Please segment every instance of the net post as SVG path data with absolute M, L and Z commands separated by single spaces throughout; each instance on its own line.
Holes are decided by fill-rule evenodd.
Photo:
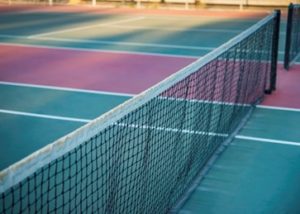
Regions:
M 287 24 L 286 33 L 285 49 L 284 60 L 284 67 L 288 72 L 289 67 L 290 55 L 291 37 L 292 29 L 292 25 L 293 7 L 293 3 L 290 3 L 288 10 Z
M 269 79 L 270 83 L 269 88 L 264 91 L 268 94 L 271 94 L 272 92 L 272 91 L 276 90 L 277 69 L 278 52 L 279 42 L 280 24 L 280 20 L 281 14 L 280 10 L 275 10 L 274 13 L 275 15 L 274 20 L 274 24 L 272 40 L 271 60 L 271 62 L 270 81 Z

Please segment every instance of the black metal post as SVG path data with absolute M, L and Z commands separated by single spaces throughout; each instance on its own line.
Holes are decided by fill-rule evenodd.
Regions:
M 270 83 L 270 93 L 275 90 L 276 90 L 277 70 L 278 54 L 279 41 L 280 27 L 280 22 L 281 14 L 280 10 L 275 10 L 274 29 L 272 41 L 272 49 L 271 64 Z
M 292 29 L 292 25 L 293 9 L 293 5 L 291 2 L 288 8 L 287 26 L 286 31 L 286 39 L 285 46 L 284 63 L 284 67 L 287 71 L 289 69 L 290 59 L 290 51 L 291 45 Z

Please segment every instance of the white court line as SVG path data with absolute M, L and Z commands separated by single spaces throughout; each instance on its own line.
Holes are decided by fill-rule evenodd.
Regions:
M 107 26 L 115 24 L 119 24 L 124 23 L 136 21 L 144 19 L 145 17 L 141 16 L 143 17 L 138 17 L 122 20 L 115 21 L 113 22 L 109 22 L 92 25 L 88 25 L 81 27 L 70 28 L 68 29 L 56 31 L 48 32 L 46 33 L 36 34 L 28 36 L 28 38 L 33 38 L 40 37 L 48 35 L 59 34 L 67 32 L 78 31 L 87 29 L 92 28 L 103 26 Z
M 264 138 L 253 137 L 241 135 L 239 135 L 235 136 L 236 139 L 240 139 L 247 140 L 263 142 L 277 144 L 289 145 L 294 146 L 300 146 L 300 142 L 296 142 L 281 140 L 279 140 Z
M 300 112 L 300 109 L 296 108 L 283 107 L 271 106 L 261 105 L 257 105 L 257 108 L 265 109 L 280 110 L 287 111 L 291 111 Z
M 212 136 L 223 137 L 227 137 L 230 135 L 223 133 L 217 133 L 211 132 L 197 131 L 182 129 L 169 128 L 161 127 L 149 126 L 145 125 L 131 124 L 118 123 L 115 125 L 118 125 L 124 127 L 134 128 L 143 129 L 148 129 L 162 131 L 171 132 L 175 132 L 175 133 L 179 132 L 187 134 L 205 135 Z M 300 142 L 294 142 L 290 141 L 278 140 L 266 138 L 262 138 L 247 136 L 241 135 L 237 135 L 233 138 L 240 139 L 249 140 L 263 142 L 279 144 L 290 145 L 296 146 L 300 146 Z
M 20 83 L 8 82 L 4 81 L 0 81 L 0 84 L 7 85 L 15 86 L 28 87 L 43 89 L 57 90 L 64 91 L 76 92 L 85 93 L 97 94 L 104 95 L 123 96 L 128 97 L 132 97 L 136 94 L 132 94 L 113 92 L 101 91 L 91 90 L 79 89 L 63 87 L 51 86 L 40 85 L 34 84 Z
M 278 60 L 278 64 L 283 65 L 284 63 L 284 61 Z M 300 65 L 300 62 L 296 62 L 294 63 L 292 64 L 294 65 Z M 283 55 L 283 54 L 282 53 L 282 55 Z
M 193 103 L 210 104 L 224 105 L 231 106 L 238 106 L 245 107 L 249 107 L 253 106 L 251 104 L 241 103 L 226 102 L 218 101 L 214 101 L 202 99 L 201 100 L 193 99 L 188 99 L 188 101 L 188 102 Z M 183 98 L 164 97 L 163 96 L 161 97 L 158 98 L 164 100 L 181 101 L 186 102 L 187 100 L 187 99 Z
M 118 123 L 114 125 L 125 127 L 140 129 L 149 129 L 159 131 L 172 132 L 176 133 L 179 132 L 187 134 L 205 135 L 212 136 L 224 137 L 228 137 L 229 136 L 228 134 L 220 133 L 206 132 L 200 131 L 196 131 L 184 129 L 180 129 L 170 128 L 161 127 L 151 126 L 146 125 L 132 124 Z
M 0 113 L 10 114 L 17 115 L 32 117 L 41 118 L 57 120 L 66 121 L 74 122 L 87 123 L 91 121 L 91 120 L 84 119 L 78 118 L 69 117 L 57 116 L 50 115 L 44 114 L 31 113 L 18 111 L 8 110 L 4 109 L 0 109 Z
M 208 32 L 225 33 L 239 33 L 243 31 L 241 30 L 237 30 L 219 29 L 208 29 L 210 28 L 196 29 L 183 28 L 173 27 L 163 27 L 141 26 L 132 26 L 114 25 L 115 24 L 108 26 L 112 28 L 129 29 L 134 29 L 151 30 L 169 31 L 175 31 L 192 32 Z
M 170 16 L 165 16 L 157 14 L 151 14 L 151 16 L 146 16 L 147 19 L 155 19 L 164 20 L 175 21 L 179 21 L 179 18 L 180 18 L 181 21 L 196 21 L 196 24 L 204 24 L 202 23 L 198 23 L 197 20 L 204 21 L 202 20 L 208 21 L 214 22 L 212 23 L 228 21 L 235 23 L 239 23 L 243 22 L 246 23 L 250 23 L 254 24 L 258 22 L 262 18 L 246 19 L 238 19 L 233 17 L 223 18 L 209 16 L 205 15 L 197 16 L 181 15 L 178 19 L 178 17 Z M 269 14 L 269 12 L 264 15 L 268 16 L 267 15 L 271 14 L 271 11 Z M 206 24 L 207 22 L 203 23 Z
M 176 45 L 164 44 L 152 43 L 148 43 L 128 42 L 116 42 L 101 40 L 95 40 L 75 39 L 66 38 L 68 39 L 61 38 L 49 37 L 34 37 L 34 39 L 41 40 L 46 40 L 55 41 L 83 43 L 100 44 L 123 46 L 128 46 L 147 47 L 167 48 L 172 49 L 178 49 L 197 50 L 203 50 L 210 51 L 216 48 L 217 47 L 196 47 L 192 46 Z
M 223 133 L 206 132 L 202 131 L 196 131 L 184 129 L 167 128 L 163 127 L 158 127 L 145 125 L 131 124 L 117 123 L 116 125 L 124 127 L 134 128 L 143 129 L 148 129 L 160 131 L 171 132 L 177 133 L 178 132 L 186 134 L 206 135 L 211 136 L 223 137 L 227 137 L 230 135 Z M 247 136 L 241 135 L 237 135 L 233 138 L 240 139 L 249 140 L 254 141 L 270 143 L 279 144 L 289 145 L 294 146 L 300 146 L 300 142 L 296 142 L 280 140 L 266 138 L 262 138 Z
M 150 30 L 154 30 L 167 31 L 171 31 L 194 32 L 207 32 L 226 33 L 239 33 L 243 32 L 243 29 L 239 30 L 221 29 L 204 28 L 194 29 L 185 28 L 169 27 L 157 27 L 145 26 L 147 27 L 141 26 L 132 26 L 126 25 L 128 26 L 118 25 L 113 25 L 115 24 L 108 26 L 111 28 L 129 29 L 133 29 Z M 280 34 L 285 34 L 285 32 L 280 32 Z
M 0 35 L 0 38 L 27 39 L 47 41 L 69 42 L 93 44 L 100 44 L 126 46 L 149 47 L 166 48 L 173 49 L 196 50 L 212 51 L 218 47 L 199 47 L 180 45 L 172 45 L 152 43 L 148 43 L 126 42 L 115 42 L 100 40 L 71 39 L 69 38 L 67 39 L 62 38 L 46 37 L 26 37 L 18 36 L 4 35 Z M 34 45 L 18 44 L 6 42 L 0 42 L 0 44 L 6 45 L 7 44 L 13 44 L 17 46 L 38 47 L 50 48 L 55 49 L 78 50 L 84 51 L 105 52 L 113 53 L 136 54 L 142 55 L 161 56 L 171 57 L 190 58 L 199 58 L 201 57 L 192 55 L 190 56 L 184 55 L 168 54 L 154 53 L 134 51 L 121 51 L 101 49 L 83 48 L 74 48 L 54 46 L 40 45 Z M 284 55 L 284 51 L 278 51 L 278 54 Z
M 200 58 L 202 57 L 190 55 L 192 56 L 172 54 L 154 53 L 138 51 L 124 51 L 116 50 L 102 49 L 82 48 L 65 47 L 57 46 L 42 45 L 24 44 L 20 44 L 5 42 L 0 42 L 0 45 L 5 45 L 14 46 L 25 47 L 40 48 L 62 50 L 81 51 L 89 52 L 104 53 L 123 54 L 141 55 L 148 56 L 168 57 L 174 58 L 178 58 L 195 59 L 195 60 Z M 0 37 L 3 37 L 3 35 L 0 35 Z M 24 39 L 24 37 L 21 38 L 21 39 Z M 7 36 L 4 37 L 8 38 Z M 20 38 L 19 36 L 18 39 L 20 39 Z
M 196 50 L 212 51 L 213 50 L 217 48 L 218 47 L 196 47 L 192 46 L 174 45 L 163 44 L 151 43 L 147 43 L 127 42 L 116 42 L 96 40 L 73 39 L 68 38 L 68 39 L 61 38 L 47 37 L 36 37 L 32 38 L 28 38 L 31 39 L 49 41 L 70 42 L 92 44 L 101 44 L 110 45 L 125 46 L 146 47 L 153 47 L 162 48 L 175 49 Z M 125 53 L 142 53 L 145 55 L 147 54 L 152 55 L 171 56 L 189 58 L 197 58 L 197 56 L 193 56 L 165 54 L 153 54 L 145 52 L 139 52 L 125 51 Z M 117 51 L 105 50 L 105 52 L 119 52 L 121 51 Z M 284 53 L 283 51 L 279 51 L 278 53 L 283 55 Z M 96 49 L 92 49 L 84 48 L 84 50 L 94 50 Z M 69 49 L 83 49 L 81 48 L 66 48 Z M 0 42 L 0 44 L 6 44 L 1 42 Z M 1 34 L 0 37 L 2 37 Z M 49 46 L 44 46 L 47 47 Z
M 148 43 L 126 42 L 116 42 L 100 40 L 96 40 L 74 39 L 69 38 L 65 39 L 63 38 L 47 37 L 26 37 L 18 36 L 4 35 L 0 35 L 0 37 L 5 38 L 27 39 L 40 40 L 49 41 L 70 42 L 92 44 L 100 44 L 126 46 L 149 47 L 165 48 L 174 49 L 198 50 L 211 51 L 217 48 L 218 47 L 199 47 L 179 45 L 173 45 L 153 43 Z M 199 56 L 195 56 L 191 55 L 191 56 L 171 54 L 150 53 L 148 52 L 125 51 L 104 50 L 84 48 L 78 48 L 56 47 L 61 49 L 80 50 L 87 50 L 101 52 L 106 52 L 127 53 L 140 54 L 147 55 L 168 56 L 172 57 L 191 58 L 199 58 Z M 42 46 L 51 48 L 51 46 L 43 45 L 26 45 L 29 46 L 34 46 L 38 47 Z M 12 44 L 14 43 L 4 42 L 0 42 L 0 44 Z M 279 54 L 283 55 L 285 51 L 278 51 Z M 54 47 L 56 46 L 52 46 L 52 48 Z M 22 46 L 23 44 L 19 45 Z
M 227 137 L 230 135 L 222 133 L 218 133 L 199 131 L 195 131 L 184 129 L 169 128 L 152 126 L 145 125 L 133 124 L 118 123 L 114 125 L 123 127 L 143 129 L 149 129 L 153 130 L 169 132 L 173 132 L 175 133 L 180 132 L 186 134 L 206 135 L 211 136 L 223 137 Z M 92 120 L 80 118 L 67 117 L 50 115 L 46 114 L 40 114 L 32 113 L 17 111 L 10 110 L 0 109 L 0 113 L 10 114 L 17 115 L 32 117 L 49 119 L 65 121 L 74 122 L 87 123 L 92 121 Z M 241 135 L 236 135 L 235 138 L 238 139 L 248 140 L 262 142 L 277 144 L 289 145 L 294 146 L 300 146 L 300 142 L 296 142 L 280 140 L 254 137 Z
M 121 96 L 128 97 L 132 97 L 136 95 L 137 94 L 122 93 L 114 92 L 90 90 L 71 88 L 54 86 L 50 86 L 34 84 L 22 83 L 10 82 L 4 81 L 0 81 L 0 84 L 4 85 L 17 86 L 24 87 L 28 87 L 44 89 L 55 90 L 66 91 L 83 93 L 87 93 L 104 95 Z M 272 106 L 258 105 L 255 107 L 263 109 L 271 109 L 278 110 L 291 111 L 300 112 L 300 109 L 294 108 L 280 107 Z M 213 101 L 208 101 L 204 100 L 203 103 L 221 104 L 224 105 L 238 105 L 236 104 L 223 102 Z M 197 102 L 200 100 L 190 100 L 190 102 Z M 243 104 L 239 104 L 242 106 L 248 106 L 250 105 Z M 176 98 L 176 100 L 184 100 L 183 98 L 181 99 Z M 170 99 L 172 98 L 167 98 Z

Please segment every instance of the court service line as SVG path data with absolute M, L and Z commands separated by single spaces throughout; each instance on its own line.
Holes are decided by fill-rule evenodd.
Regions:
M 178 21 L 187 21 L 191 22 L 192 21 L 196 21 L 197 24 L 201 24 L 203 23 L 198 23 L 197 20 L 204 21 L 205 21 L 206 24 L 208 20 L 214 23 L 222 21 L 222 22 L 227 21 L 229 21 L 235 23 L 249 23 L 254 24 L 256 23 L 264 17 L 272 13 L 270 11 L 263 16 L 255 18 L 246 18 L 248 19 L 243 18 L 239 19 L 235 17 L 215 17 L 204 15 L 203 14 L 199 16 L 180 15 L 180 17 L 179 18 L 175 16 L 168 16 L 156 14 L 151 14 L 151 16 L 146 16 L 147 19 L 157 19 L 161 20 Z
M 164 44 L 152 43 L 148 43 L 126 42 L 116 42 L 100 40 L 96 40 L 76 39 L 66 38 L 44 37 L 23 37 L 4 35 L 0 35 L 0 37 L 10 38 L 31 39 L 45 41 L 71 42 L 77 43 L 96 44 L 112 45 L 121 46 L 126 46 L 147 47 L 154 47 L 161 48 L 176 49 L 197 50 L 211 51 L 217 48 L 218 47 L 199 47 L 201 46 L 196 47 L 192 46 L 176 45 Z M 123 51 L 105 50 L 105 52 L 115 52 L 134 53 L 134 54 L 138 53 L 142 53 L 145 55 L 147 54 L 152 55 L 171 56 L 187 58 L 196 58 L 200 56 L 195 56 L 191 55 L 191 56 L 184 55 L 168 54 L 153 53 L 147 52 L 127 51 Z M 75 49 L 81 50 L 79 49 L 88 50 L 97 50 L 100 52 L 102 51 L 97 49 L 81 48 L 67 48 L 70 49 Z M 279 54 L 283 55 L 285 51 L 278 51 Z M 0 44 L 12 44 L 10 43 L 6 43 L 0 42 Z M 43 46 L 48 47 L 50 46 L 47 46 L 43 45 Z
M 152 53 L 151 52 L 135 51 L 125 51 L 119 50 L 99 49 L 74 47 L 66 47 L 45 45 L 27 44 L 20 44 L 5 42 L 0 42 L 0 45 L 16 46 L 23 47 L 35 48 L 54 49 L 61 50 L 80 51 L 88 52 L 105 53 L 122 54 L 141 55 L 148 56 L 167 57 L 174 58 L 178 58 L 195 59 L 195 60 L 200 58 L 199 56 L 189 55 L 191 56 L 186 55 L 174 54 Z M 4 36 L 2 35 L 0 35 L 0 38 Z M 24 40 L 24 37 L 20 38 Z M 7 38 L 10 36 L 5 36 Z
M 113 28 L 128 29 L 148 30 L 152 30 L 169 31 L 173 31 L 178 32 L 176 31 L 189 32 L 200 32 L 225 33 L 233 33 L 237 34 L 243 32 L 244 29 L 237 30 L 223 29 L 202 28 L 196 29 L 183 28 L 171 27 L 157 27 L 145 26 L 147 27 L 141 26 L 134 26 L 126 25 L 128 26 L 123 25 L 119 25 L 115 24 L 117 25 L 110 25 L 109 27 Z M 286 33 L 284 32 L 280 32 L 280 34 L 284 35 Z M 191 27 L 193 27 L 192 25 Z
M 109 25 L 125 23 L 130 22 L 141 20 L 145 18 L 144 16 L 140 16 L 142 17 L 138 17 L 121 20 L 110 22 L 103 23 L 92 25 L 88 25 L 80 27 L 71 28 L 63 30 L 53 31 L 45 33 L 31 35 L 27 37 L 29 38 L 33 38 L 40 37 L 48 35 L 59 34 L 67 32 L 76 31 L 84 30 L 86 29 L 103 26 L 109 26 Z
M 284 107 L 271 106 L 261 105 L 257 105 L 257 108 L 265 109 L 278 110 L 289 111 L 300 112 L 300 109 L 296 108 Z
M 191 134 L 204 135 L 222 137 L 227 137 L 230 135 L 222 133 L 218 133 L 199 131 L 195 131 L 183 129 L 184 130 L 173 128 L 158 127 L 145 125 L 131 124 L 118 123 L 114 125 L 123 127 L 144 129 L 148 129 L 160 131 L 173 132 L 175 133 L 180 132 L 186 134 Z M 0 113 L 10 114 L 17 115 L 32 117 L 40 118 L 57 120 L 73 122 L 87 123 L 92 121 L 92 120 L 80 118 L 57 116 L 45 114 L 41 114 L 33 113 L 18 111 L 2 109 L 0 109 Z M 235 138 L 238 139 L 248 140 L 268 143 L 279 144 L 295 146 L 299 146 L 300 148 L 300 142 L 296 142 L 280 140 L 265 138 L 254 137 L 241 135 L 236 135 Z
M 36 84 L 18 83 L 2 81 L 0 81 L 0 85 L 8 85 L 13 86 L 28 87 L 42 89 L 56 90 L 73 92 L 86 93 L 94 94 L 119 96 L 129 97 L 129 98 L 134 96 L 134 94 L 124 93 L 113 92 L 93 90 L 80 89 L 63 87 L 53 86 L 40 85 Z
M 55 41 L 83 43 L 100 44 L 110 45 L 125 46 L 130 46 L 147 47 L 151 47 L 175 49 L 179 49 L 196 50 L 203 50 L 210 51 L 216 48 L 217 47 L 197 47 L 193 46 L 177 45 L 164 44 L 152 43 L 148 43 L 128 42 L 115 42 L 103 40 L 93 40 L 77 39 L 65 38 L 46 37 L 42 36 L 44 37 L 34 37 L 34 39 L 41 40 L 46 40 Z
M 36 84 L 21 83 L 2 81 L 0 81 L 0 85 L 20 86 L 21 87 L 29 87 L 43 89 L 55 90 L 66 91 L 83 93 L 87 93 L 104 95 L 121 96 L 130 97 L 128 98 L 135 96 L 136 94 L 125 93 L 113 92 L 94 90 L 80 89 L 63 87 L 53 86 L 40 85 Z M 300 109 L 296 108 L 284 107 L 271 106 L 261 105 L 257 105 L 256 107 L 261 109 L 265 109 L 278 110 L 287 111 L 300 112 Z
M 44 114 L 31 113 L 19 111 L 9 110 L 4 109 L 0 109 L 0 113 L 10 114 L 17 115 L 33 117 L 40 118 L 49 119 L 58 120 L 74 122 L 87 123 L 91 121 L 91 120 L 84 119 L 78 118 L 69 117 L 57 116 L 50 115 Z
M 208 28 L 198 29 L 180 28 L 176 27 L 157 27 L 145 26 L 147 27 L 141 26 L 132 26 L 126 25 L 128 26 L 122 25 L 112 25 L 108 27 L 126 29 L 151 30 L 169 31 L 174 31 L 191 32 L 208 32 L 225 33 L 239 33 L 243 31 L 241 30 L 237 30 L 219 29 L 212 29 Z
M 253 137 L 241 135 L 238 135 L 234 137 L 237 139 L 248 140 L 252 141 L 256 141 L 269 143 L 278 144 L 288 145 L 295 146 L 300 146 L 300 142 L 295 142 L 282 140 L 278 140 L 265 138 Z
M 219 133 L 200 131 L 196 131 L 184 129 L 169 128 L 161 127 L 149 126 L 147 125 L 131 124 L 118 123 L 115 125 L 126 127 L 138 129 L 148 129 L 160 131 L 171 132 L 177 133 L 178 132 L 188 134 L 204 135 L 220 137 L 229 137 L 229 134 L 223 133 Z M 280 140 L 265 138 L 254 137 L 241 135 L 237 135 L 233 138 L 240 139 L 255 141 L 270 143 L 279 144 L 289 145 L 296 146 L 300 146 L 300 142 L 294 142 L 290 141 Z

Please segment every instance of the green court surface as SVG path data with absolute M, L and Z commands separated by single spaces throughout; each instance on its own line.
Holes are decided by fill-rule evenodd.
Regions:
M 257 22 L 260 18 L 253 18 L 249 19 L 243 18 L 219 18 L 202 16 L 196 17 L 182 16 L 142 15 L 83 14 L 69 13 L 46 13 L 33 12 L 29 13 L 24 13 L 0 14 L 0 18 L 5 22 L 0 27 L 0 42 L 8 44 L 35 45 L 81 49 L 114 51 L 121 52 L 135 52 L 147 54 L 158 54 L 173 55 L 191 57 L 198 57 L 208 53 Z M 283 61 L 286 23 L 284 19 L 281 23 L 281 30 L 279 59 Z
M 93 119 L 108 111 L 114 107 L 122 103 L 130 97 L 130 96 L 117 95 L 112 93 L 90 92 L 85 92 L 62 90 L 48 88 L 19 86 L 13 85 L 6 85 L 2 84 L 0 87 L 1 92 L 0 95 L 0 99 L 5 100 L 5 102 L 0 102 L 0 108 L 16 111 L 44 114 L 66 117 L 70 117 L 82 119 Z
M 74 130 L 78 128 L 85 123 L 78 122 L 64 121 L 46 118 L 40 118 L 29 116 L 25 116 L 13 114 L 0 113 L 0 134 L 3 139 L 0 144 L 1 148 L 0 156 L 1 154 L 0 169 L 2 170 L 22 159 L 52 142 Z
M 242 129 L 241 135 L 257 137 L 261 138 L 281 140 L 284 141 L 299 142 L 300 136 L 299 127 L 300 115 L 300 111 L 286 110 L 277 110 L 265 108 L 258 108 L 246 126 Z M 298 149 L 296 148 L 291 146 L 291 149 Z
M 120 51 L 160 54 L 165 54 L 187 56 L 198 57 L 207 53 L 232 38 L 258 21 L 258 19 L 246 20 L 248 19 L 224 19 L 209 17 L 190 17 L 186 16 L 180 17 L 173 16 L 143 15 L 133 15 L 129 16 L 121 15 L 94 15 L 50 13 L 46 14 L 34 13 L 24 14 L 4 14 L 2 17 L 6 24 L 0 26 L 0 42 L 20 44 L 50 46 L 99 50 Z
M 258 108 L 241 132 L 220 157 L 212 167 L 210 171 L 203 181 L 196 189 L 194 193 L 184 206 L 180 212 L 181 214 L 204 213 L 210 214 L 225 213 L 235 214 L 242 213 L 248 214 L 257 213 L 300 213 L 300 206 L 298 200 L 300 193 L 298 182 L 300 178 L 300 168 L 299 164 L 300 158 L 300 136 L 298 124 L 300 120 L 300 111 L 275 110 L 271 109 Z M 299 142 L 295 145 L 290 145 L 291 142 Z M 256 140 L 250 138 L 261 138 Z M 247 135 L 249 139 L 245 138 Z
M 0 131 L 1 141 L 0 145 L 2 149 L 0 151 L 0 169 L 2 170 L 32 153 L 83 125 L 90 120 L 95 118 L 127 100 L 130 97 L 124 96 L 110 95 L 104 94 L 47 89 L 35 87 L 27 87 L 7 85 L 0 85 L 0 100 L 6 100 L 0 103 Z

